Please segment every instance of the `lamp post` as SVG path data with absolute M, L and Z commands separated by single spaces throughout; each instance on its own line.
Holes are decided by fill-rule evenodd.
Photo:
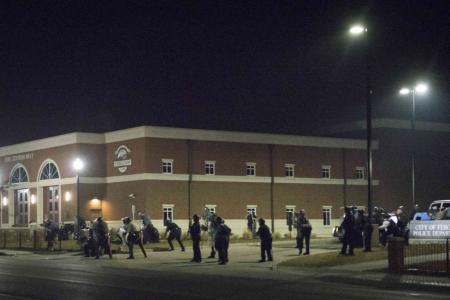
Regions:
M 370 76 L 371 71 L 370 68 L 370 52 L 368 34 L 368 30 L 365 26 L 361 25 L 353 25 L 349 30 L 350 35 L 355 37 L 363 35 L 365 42 L 365 52 L 366 68 L 365 72 L 366 86 L 366 142 L 367 144 L 366 149 L 367 179 L 368 193 L 367 197 L 368 213 L 369 220 L 373 219 L 372 218 L 372 150 L 371 146 L 372 138 L 372 129 L 371 102 L 372 90 Z
M 411 95 L 411 100 L 412 104 L 411 111 L 411 127 L 412 131 L 411 160 L 411 182 L 412 204 L 413 209 L 416 203 L 415 182 L 415 103 L 416 93 L 421 94 L 425 94 L 428 90 L 428 86 L 423 83 L 419 83 L 412 89 L 405 87 L 399 90 L 399 93 L 404 96 Z
M 76 198 L 77 206 L 77 215 L 76 213 L 77 221 L 77 228 L 79 228 L 80 216 L 80 205 L 79 198 L 80 200 L 79 193 L 79 173 L 84 167 L 84 163 L 80 158 L 76 158 L 73 163 L 73 167 L 76 172 L 76 188 L 77 200 Z

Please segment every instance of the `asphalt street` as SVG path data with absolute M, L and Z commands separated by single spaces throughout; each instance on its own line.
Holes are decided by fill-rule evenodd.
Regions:
M 102 257 L 99 261 L 72 253 L 42 253 L 10 252 L 0 257 L 0 299 L 182 299 L 293 299 L 297 298 L 308 299 L 382 299 L 448 299 L 448 295 L 441 295 L 434 293 L 406 290 L 385 290 L 375 287 L 329 281 L 326 276 L 317 277 L 317 270 L 303 270 L 292 272 L 277 268 L 276 262 L 296 255 L 296 250 L 289 244 L 278 245 L 274 250 L 278 257 L 275 263 L 257 263 L 259 250 L 256 245 L 233 245 L 230 251 L 230 265 L 218 266 L 216 260 L 205 259 L 201 264 L 189 263 L 191 251 L 151 252 L 146 260 L 141 254 L 134 260 L 126 260 L 126 254 L 115 255 L 112 260 Z M 332 251 L 339 246 L 324 242 L 323 249 L 316 251 Z

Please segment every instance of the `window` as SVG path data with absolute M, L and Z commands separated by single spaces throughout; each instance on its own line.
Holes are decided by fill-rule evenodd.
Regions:
M 174 205 L 163 205 L 163 220 L 165 225 L 166 223 L 166 221 L 169 220 L 172 222 L 173 220 L 173 211 Z
M 173 159 L 162 159 L 162 173 L 165 174 L 173 174 Z
M 216 214 L 216 205 L 208 205 L 208 204 L 204 206 L 207 208 L 208 208 L 210 213 L 212 213 Z
M 322 166 L 322 170 L 321 172 L 322 178 L 326 179 L 330 179 L 331 177 L 331 166 L 325 165 Z
M 246 175 L 249 176 L 256 176 L 256 163 L 252 162 L 247 162 L 246 165 Z
M 11 177 L 11 184 L 21 183 L 24 182 L 28 182 L 28 176 L 26 170 L 22 167 L 17 167 L 14 171 Z
M 323 221 L 323 225 L 325 226 L 329 226 L 331 223 L 331 206 L 323 206 L 322 209 Z
M 205 174 L 208 175 L 215 175 L 215 161 L 205 161 Z
M 294 171 L 295 169 L 295 165 L 293 164 L 285 164 L 285 176 L 287 177 L 291 177 L 292 179 L 295 175 Z
M 255 215 L 256 217 L 257 215 L 257 206 L 255 205 L 247 205 L 247 214 L 249 214 L 250 213 Z
M 57 168 L 54 163 L 50 162 L 47 162 L 42 169 L 40 177 L 39 176 L 40 180 L 46 180 L 55 179 L 59 178 L 59 173 Z
M 356 167 L 356 179 L 365 179 L 365 168 L 363 167 Z
M 294 219 L 295 211 L 295 206 L 291 205 L 287 205 L 285 209 L 286 215 L 286 221 L 288 226 L 292 226 L 294 222 L 293 223 Z

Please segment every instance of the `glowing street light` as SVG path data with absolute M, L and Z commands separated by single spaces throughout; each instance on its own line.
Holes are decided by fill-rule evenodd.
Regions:
M 403 96 L 411 95 L 412 108 L 411 113 L 412 142 L 411 167 L 411 182 L 412 204 L 412 208 L 416 204 L 415 189 L 415 99 L 416 94 L 425 94 L 428 90 L 428 85 L 424 83 L 419 83 L 413 88 L 404 87 L 399 90 L 399 94 Z
M 372 124 L 371 101 L 372 91 L 370 74 L 371 72 L 371 59 L 369 43 L 368 30 L 364 25 L 359 24 L 352 26 L 349 30 L 349 34 L 355 38 L 360 36 L 364 37 L 365 44 L 366 66 L 365 74 L 366 88 L 366 144 L 367 142 L 366 150 L 367 156 L 366 160 L 367 168 L 367 198 L 368 214 L 370 221 L 372 216 L 372 151 L 371 147 L 372 137 Z
M 349 33 L 352 35 L 359 35 L 365 32 L 367 32 L 367 28 L 366 28 L 363 26 L 358 24 L 353 26 L 349 29 Z

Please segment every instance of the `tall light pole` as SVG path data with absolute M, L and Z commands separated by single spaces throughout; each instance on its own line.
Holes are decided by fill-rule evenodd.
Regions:
M 411 149 L 412 147 L 411 154 L 411 183 L 412 205 L 413 210 L 416 203 L 415 182 L 415 103 L 416 93 L 421 94 L 425 94 L 428 90 L 428 86 L 424 83 L 418 83 L 415 87 L 411 89 L 406 87 L 400 89 L 399 93 L 404 96 L 407 95 L 411 95 L 411 103 L 412 101 L 411 117 L 412 142 Z
M 370 76 L 371 71 L 370 66 L 370 51 L 368 34 L 368 30 L 365 26 L 361 25 L 353 25 L 349 30 L 350 35 L 356 37 L 360 36 L 364 36 L 365 42 L 365 52 L 366 68 L 365 72 L 366 86 L 366 139 L 367 147 L 366 145 L 367 167 L 367 189 L 368 193 L 367 197 L 368 215 L 370 221 L 372 218 L 372 150 L 371 146 L 372 138 L 372 124 L 371 102 L 372 90 Z
M 79 173 L 84 167 L 84 163 L 80 158 L 76 158 L 73 163 L 73 167 L 76 172 L 76 188 L 77 200 L 76 198 L 77 206 L 77 212 L 76 216 L 77 220 L 77 227 L 79 231 L 80 217 L 80 204 L 79 199 L 80 201 L 79 192 Z

